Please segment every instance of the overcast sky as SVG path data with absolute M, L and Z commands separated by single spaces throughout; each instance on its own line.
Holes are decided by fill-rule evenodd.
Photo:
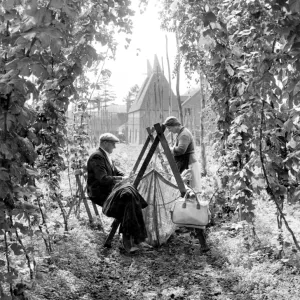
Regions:
M 157 54 L 160 64 L 163 58 L 164 72 L 167 79 L 168 79 L 167 63 L 166 58 L 166 44 L 165 35 L 168 34 L 168 40 L 169 56 L 171 72 L 174 70 L 174 65 L 176 53 L 176 43 L 175 34 L 163 32 L 160 28 L 160 22 L 158 18 L 158 7 L 155 5 L 156 1 L 150 1 L 146 12 L 141 15 L 138 11 L 133 20 L 134 24 L 134 28 L 130 45 L 126 50 L 120 41 L 115 61 L 107 61 L 105 67 L 112 70 L 111 83 L 115 88 L 118 101 L 119 103 L 125 97 L 131 87 L 136 84 L 141 85 L 145 78 L 147 70 L 147 60 L 148 58 L 152 66 L 153 65 L 154 55 Z M 187 87 L 185 77 L 182 73 L 181 80 L 181 95 L 186 91 Z M 175 78 L 172 82 L 172 88 L 175 93 Z

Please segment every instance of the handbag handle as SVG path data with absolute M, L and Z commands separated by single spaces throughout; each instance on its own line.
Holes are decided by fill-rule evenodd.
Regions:
M 186 204 L 187 194 L 189 193 L 186 192 L 184 196 L 184 201 L 182 205 L 182 208 L 186 208 Z
M 186 208 L 186 205 L 188 193 L 186 193 L 184 197 L 184 201 L 182 205 L 182 208 Z M 195 199 L 196 197 L 197 204 L 196 208 L 199 209 L 201 208 L 200 203 L 197 197 L 197 193 L 195 193 Z
M 201 207 L 200 203 L 198 199 L 197 194 L 201 194 L 199 192 L 197 193 L 195 193 L 195 195 L 197 203 L 197 209 L 200 209 Z

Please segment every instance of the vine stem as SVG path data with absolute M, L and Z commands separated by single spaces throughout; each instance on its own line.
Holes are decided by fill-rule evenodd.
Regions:
M 28 226 L 29 230 L 33 232 L 31 224 L 30 216 L 26 213 L 25 213 L 28 224 Z M 32 256 L 32 257 L 34 273 L 35 273 L 36 269 L 36 261 L 33 253 Z M 34 248 L 33 235 L 33 233 L 30 237 L 31 247 Z
M 70 207 L 66 217 L 69 218 L 73 209 L 76 205 L 75 197 L 72 196 L 72 199 Z M 76 212 L 73 213 L 76 214 Z
M 47 241 L 44 236 L 43 229 L 42 231 L 42 226 L 41 225 L 37 226 L 39 227 L 41 234 L 42 232 L 42 237 L 44 241 L 46 249 L 49 254 L 51 253 L 50 248 L 48 245 Z
M 66 143 L 67 147 L 66 145 L 67 151 L 67 155 L 66 157 L 68 166 L 67 169 L 68 175 L 68 179 L 69 187 L 72 201 L 71 199 L 72 202 L 73 200 L 73 192 L 71 183 L 70 168 L 70 162 L 69 157 L 70 153 L 69 148 L 69 144 L 68 142 Z M 67 218 L 69 218 L 73 205 L 71 205 L 69 212 L 67 215 Z
M 179 111 L 180 120 L 182 124 L 184 124 L 184 120 L 183 115 L 181 103 L 180 90 L 179 91 L 180 85 L 180 72 L 181 60 L 180 45 L 179 30 L 177 25 L 175 23 L 176 29 L 175 28 L 176 46 L 177 50 L 176 61 L 176 93 Z
M 7 265 L 7 272 L 9 273 L 11 269 L 10 268 L 9 254 L 8 245 L 7 236 L 7 232 L 6 229 L 4 234 L 5 248 L 5 254 Z M 10 283 L 10 293 L 12 297 L 13 295 L 13 289 L 11 281 Z
M 52 252 L 52 248 L 50 239 L 50 235 L 48 230 L 46 221 L 44 213 L 42 209 L 40 201 L 40 197 L 38 196 L 37 198 L 38 204 L 42 218 L 42 225 L 45 225 L 47 235 L 48 239 L 48 243 L 46 240 L 43 235 L 42 227 L 43 226 L 39 225 L 39 228 L 42 233 L 42 236 L 48 253 L 50 253 Z
M 271 195 L 272 200 L 273 200 L 280 215 L 284 222 L 287 229 L 290 233 L 292 236 L 292 238 L 297 249 L 300 251 L 300 247 L 296 237 L 293 231 L 290 227 L 288 223 L 280 206 L 277 201 L 276 196 L 273 191 L 270 185 L 270 184 L 266 170 L 262 150 L 262 129 L 264 117 L 264 100 L 262 100 L 261 119 L 260 129 L 260 133 L 259 150 L 261 163 L 264 176 L 267 184 L 267 188 Z
M 54 194 L 55 198 L 59 206 L 63 217 L 64 223 L 64 230 L 67 231 L 68 231 L 68 221 L 65 209 L 64 209 L 62 201 L 61 203 L 60 194 L 56 193 L 54 193 Z
M 109 48 L 108 46 L 105 56 L 104 61 L 102 65 L 101 69 L 98 76 L 93 89 L 91 92 L 89 100 L 89 102 L 91 101 L 93 94 L 96 88 L 97 83 L 98 84 L 101 74 L 102 76 L 102 71 L 104 67 L 106 60 L 106 59 L 108 55 Z
M 10 219 L 11 223 L 15 230 L 15 234 L 17 239 L 23 250 L 26 258 L 28 267 L 29 269 L 30 275 L 30 279 L 33 280 L 34 274 L 34 273 L 31 267 L 31 260 L 27 251 L 18 233 L 18 231 L 16 227 L 14 227 L 12 216 L 10 216 Z

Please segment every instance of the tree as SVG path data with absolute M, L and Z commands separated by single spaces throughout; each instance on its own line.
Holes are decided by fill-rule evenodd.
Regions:
M 96 105 L 98 113 L 97 119 L 98 121 L 97 127 L 101 130 L 102 133 L 110 130 L 109 123 L 109 117 L 107 109 L 108 105 L 115 101 L 116 97 L 113 86 L 111 85 L 109 79 L 110 81 L 109 76 L 105 75 L 104 75 L 97 85 L 97 95 L 94 96 L 92 100 L 95 105 Z M 96 116 L 94 113 L 94 116 L 93 116 L 96 122 Z
M 132 104 L 135 100 L 138 94 L 140 88 L 139 87 L 137 84 L 134 84 L 130 89 L 128 93 L 124 98 L 123 100 L 126 104 L 126 109 L 127 113 L 128 113 Z
M 136 98 L 138 94 L 140 88 L 139 87 L 136 83 L 135 85 L 131 87 L 128 93 L 123 100 L 126 104 L 126 109 L 127 115 L 128 115 L 130 108 L 132 104 Z M 127 125 L 128 120 L 129 119 L 127 119 L 125 131 L 125 139 L 128 143 L 128 123 Z

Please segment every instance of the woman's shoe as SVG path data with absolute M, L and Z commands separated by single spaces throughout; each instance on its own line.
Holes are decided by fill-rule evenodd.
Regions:
M 146 242 L 142 242 L 137 245 L 139 248 L 148 249 L 153 249 L 153 247 L 147 243 Z

